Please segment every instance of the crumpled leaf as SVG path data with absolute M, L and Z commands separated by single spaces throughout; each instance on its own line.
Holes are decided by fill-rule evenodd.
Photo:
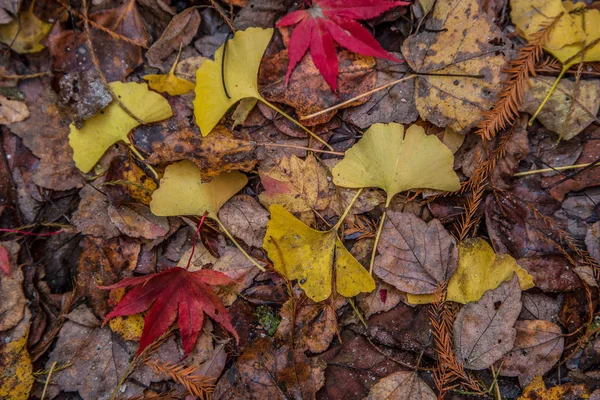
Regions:
M 198 125 L 203 136 L 208 135 L 231 106 L 241 99 L 251 97 L 261 100 L 262 98 L 258 90 L 257 81 L 258 70 L 265 50 L 272 37 L 273 29 L 249 28 L 244 31 L 237 31 L 233 39 L 228 42 L 225 63 L 225 71 L 222 70 L 223 65 L 222 61 L 224 46 L 220 47 L 215 53 L 214 60 L 206 60 L 196 72 L 196 97 L 194 101 L 194 114 Z M 227 89 L 227 95 L 223 86 L 223 80 Z
M 560 327 L 553 323 L 541 320 L 529 320 L 525 321 L 517 321 L 515 325 L 517 334 L 513 349 L 504 356 L 501 361 L 502 365 L 500 371 L 500 375 L 505 376 L 517 376 L 522 385 L 526 385 L 537 375 L 543 375 L 551 369 L 559 360 L 562 354 L 564 346 L 564 338 Z
M 516 331 L 513 327 L 520 313 L 522 307 L 521 298 L 521 292 L 517 275 L 512 274 L 512 280 L 503 283 L 495 289 L 486 292 L 479 301 L 469 303 L 462 308 L 457 315 L 453 325 L 455 356 L 460 362 L 464 362 L 466 368 L 478 370 L 486 369 L 512 349 L 516 336 Z
M 31 313 L 27 310 L 25 316 L 18 325 L 9 331 L 4 332 L 0 332 L 0 398 L 15 400 L 26 400 L 30 398 L 30 392 L 34 383 L 33 369 L 32 362 L 27 347 L 27 343 L 30 327 Z
M 87 185 L 78 192 L 81 199 L 78 209 L 73 214 L 71 222 L 81 234 L 109 239 L 120 235 L 119 230 L 113 225 L 108 216 L 108 211 L 109 203 L 107 197 L 95 187 L 91 185 Z
M 533 380 L 523 391 L 518 400 L 537 400 L 541 399 L 546 400 L 554 400 L 577 399 L 589 397 L 589 389 L 583 384 L 566 383 L 566 384 L 555 386 L 547 389 L 545 384 L 541 375 L 537 375 Z
M 275 204 L 270 207 L 271 219 L 268 224 L 263 247 L 267 252 L 276 270 L 290 280 L 298 280 L 299 285 L 310 299 L 317 302 L 327 299 L 332 294 L 333 276 L 335 272 L 335 286 L 336 292 L 345 297 L 352 297 L 362 292 L 370 292 L 375 289 L 375 283 L 372 277 L 344 246 L 335 230 L 325 231 L 318 231 L 310 228 L 297 219 L 282 206 Z
M 432 389 L 420 378 L 416 372 L 408 371 L 399 371 L 383 378 L 371 388 L 367 400 L 387 400 L 391 399 L 398 400 L 435 400 L 437 397 Z
M 230 316 L 219 298 L 215 295 L 210 286 L 217 285 L 226 285 L 234 281 L 220 272 L 205 269 L 191 272 L 179 267 L 173 267 L 162 272 L 139 277 L 127 278 L 113 285 L 100 287 L 104 289 L 115 289 L 134 286 L 106 317 L 104 323 L 115 317 L 135 314 L 149 310 L 145 317 L 144 330 L 140 339 L 140 346 L 137 353 L 138 355 L 169 328 L 176 320 L 181 332 L 184 353 L 188 354 L 193 348 L 202 326 L 205 313 L 227 330 L 239 341 L 237 333 L 231 323 Z
M 0 124 L 5 125 L 9 125 L 15 122 L 19 122 L 25 120 L 30 114 L 26 103 L 21 101 L 11 100 L 1 95 L 0 96 Z
M 386 208 L 397 193 L 412 189 L 433 189 L 451 191 L 456 191 L 461 187 L 458 177 L 452 168 L 454 159 L 450 150 L 433 135 L 426 135 L 422 127 L 413 125 L 404 132 L 404 126 L 392 122 L 391 124 L 375 124 L 367 130 L 360 141 L 346 152 L 345 158 L 335 166 L 332 171 L 334 183 L 339 186 L 352 188 L 375 187 L 383 189 L 387 194 Z
M 46 48 L 39 43 L 49 32 L 53 24 L 42 22 L 34 13 L 34 3 L 31 3 L 30 7 L 26 10 L 20 13 L 18 17 L 6 25 L 0 25 L 0 42 L 4 43 L 16 52 L 22 54 L 39 52 Z
M 522 290 L 526 290 L 534 286 L 532 277 L 522 268 L 515 261 L 510 255 L 506 254 L 497 255 L 488 243 L 480 238 L 464 240 L 459 246 L 458 268 L 449 281 L 446 300 L 465 304 L 469 302 L 478 301 L 487 290 L 496 289 L 501 283 L 511 280 L 514 272 L 517 276 Z
M 74 152 L 73 158 L 77 167 L 85 174 L 90 171 L 108 148 L 119 141 L 123 141 L 129 145 L 131 144 L 128 137 L 129 132 L 141 124 L 124 111 L 117 102 L 113 101 L 108 107 L 98 114 L 84 122 L 82 129 L 77 129 L 72 123 L 70 127 L 69 142 Z M 171 117 L 172 113 L 169 103 L 160 95 L 149 91 L 146 84 L 113 82 L 109 84 L 112 91 L 118 96 L 120 101 L 135 115 L 146 123 L 156 122 Z
M 398 212 L 390 210 L 384 223 L 378 248 L 379 255 L 375 259 L 373 271 L 379 278 L 392 285 L 401 291 L 413 294 L 421 294 L 434 293 L 439 283 L 449 280 L 457 267 L 458 251 L 455 241 L 437 219 L 427 223 L 413 214 Z
M 159 216 L 196 215 L 203 215 L 206 211 L 210 217 L 217 218 L 219 210 L 224 203 L 245 186 L 248 180 L 244 174 L 234 171 L 221 174 L 208 183 L 202 183 L 201 173 L 198 167 L 190 161 L 185 160 L 180 162 L 169 165 L 166 169 L 159 187 L 153 194 L 150 206 L 152 212 Z
M 438 0 L 425 25 L 425 31 L 409 37 L 402 44 L 402 53 L 410 67 L 418 73 L 442 75 L 452 74 L 482 76 L 478 77 L 421 75 L 416 78 L 415 89 L 416 106 L 421 117 L 440 127 L 449 127 L 458 132 L 465 133 L 482 120 L 483 114 L 493 107 L 502 80 L 501 72 L 511 48 L 511 42 L 481 9 L 478 0 L 465 0 L 458 2 L 451 0 Z
M 576 83 L 570 80 L 562 79 L 547 102 L 539 113 L 537 119 L 548 129 L 558 134 L 561 139 L 568 140 L 577 135 L 590 124 L 594 121 L 600 107 L 600 82 L 596 80 L 582 80 Z M 525 92 L 522 106 L 522 110 L 530 114 L 534 114 L 546 96 L 556 78 L 539 76 L 530 79 L 530 85 Z M 552 167 L 557 165 L 553 162 Z
M 289 50 L 289 60 L 285 83 L 289 82 L 290 76 L 295 67 L 309 50 L 314 63 L 333 91 L 337 90 L 338 63 L 334 40 L 340 45 L 352 51 L 363 55 L 380 57 L 398 61 L 393 55 L 384 50 L 378 42 L 371 35 L 369 31 L 356 21 L 373 18 L 394 7 L 408 5 L 408 2 L 396 1 L 371 0 L 367 3 L 361 0 L 348 0 L 341 2 L 334 0 L 311 0 L 312 7 L 305 10 L 297 10 L 287 15 L 277 23 L 278 27 L 294 25 L 298 24 L 291 35 Z

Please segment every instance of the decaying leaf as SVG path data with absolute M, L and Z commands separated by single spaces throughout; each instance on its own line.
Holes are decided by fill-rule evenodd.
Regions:
M 504 376 L 518 376 L 521 384 L 526 385 L 537 375 L 543 375 L 551 369 L 559 360 L 562 354 L 564 346 L 564 338 L 561 330 L 559 326 L 551 322 L 540 320 L 529 320 L 525 321 L 517 321 L 515 326 L 517 333 L 513 349 L 503 356 L 500 362 L 502 366 L 499 373 Z
M 29 53 L 41 52 L 45 47 L 39 43 L 49 32 L 53 24 L 42 22 L 34 13 L 34 3 L 31 3 L 30 7 L 26 10 L 20 13 L 16 19 L 5 25 L 0 25 L 0 42 L 8 45 L 13 50 L 20 54 Z
M 416 372 L 408 371 L 399 371 L 385 377 L 372 387 L 366 400 L 386 400 L 390 399 L 399 400 L 435 400 L 437 397 L 432 389 L 420 378 Z
M 215 52 L 214 60 L 206 60 L 196 72 L 196 97 L 194 101 L 194 114 L 198 125 L 203 136 L 208 135 L 231 106 L 241 99 L 250 97 L 258 99 L 263 99 L 258 91 L 257 80 L 258 70 L 265 50 L 272 37 L 273 29 L 249 28 L 244 31 L 238 31 L 232 40 L 228 41 L 226 54 L 224 55 L 224 45 Z M 222 57 L 225 57 L 225 63 L 223 63 Z
M 155 215 L 162 216 L 193 215 L 203 215 L 206 211 L 210 217 L 216 218 L 219 210 L 224 203 L 245 186 L 248 181 L 246 176 L 236 171 L 228 172 L 221 174 L 208 183 L 202 183 L 201 173 L 198 167 L 190 161 L 182 161 L 168 166 L 161 180 L 160 187 L 152 195 L 151 210 Z
M 27 348 L 27 344 L 30 328 L 31 313 L 27 310 L 23 319 L 13 329 L 4 332 L 0 332 L 0 398 L 15 400 L 26 400 L 30 398 L 30 392 L 34 383 L 33 368 L 31 359 Z
M 84 234 L 108 239 L 119 236 L 120 232 L 112 223 L 108 217 L 108 211 L 109 203 L 107 197 L 97 188 L 90 184 L 81 189 L 79 193 L 81 200 L 79 204 L 79 208 L 73 213 L 72 224 L 76 227 L 78 231 Z
M 224 205 L 219 212 L 219 217 L 225 227 L 231 232 L 236 232 L 236 236 L 250 246 L 260 248 L 262 245 L 268 221 L 268 212 L 252 197 L 245 195 L 237 195 Z
M 267 252 L 276 270 L 290 280 L 296 280 L 309 298 L 317 302 L 327 299 L 331 295 L 335 276 L 335 286 L 336 292 L 345 297 L 352 297 L 362 292 L 370 292 L 375 289 L 375 283 L 372 277 L 344 246 L 335 230 L 325 231 L 318 231 L 310 228 L 297 219 L 280 205 L 272 205 L 269 210 L 271 214 L 271 219 L 268 224 L 263 247 Z
M 555 400 L 574 399 L 585 398 L 589 396 L 589 390 L 585 385 L 581 384 L 568 383 L 552 387 L 548 390 L 541 375 L 537 375 L 533 380 L 523 391 L 518 400 L 537 400 L 541 399 L 546 400 Z
M 170 226 L 167 218 L 153 215 L 146 206 L 138 204 L 133 204 L 129 205 L 124 205 L 116 207 L 112 205 L 108 207 L 107 213 L 114 226 L 127 236 L 134 238 L 140 238 L 152 240 L 164 237 L 169 231 Z
M 9 125 L 15 122 L 19 122 L 25 120 L 29 115 L 29 111 L 26 103 L 21 101 L 11 100 L 5 97 L 0 95 L 0 124 L 5 125 Z
M 464 363 L 466 368 L 478 370 L 486 369 L 512 349 L 517 334 L 513 327 L 521 311 L 521 291 L 517 276 L 512 273 L 512 280 L 503 283 L 495 289 L 485 292 L 479 301 L 466 304 L 457 315 L 453 326 L 454 338 L 454 346 L 457 360 Z
M 390 204 L 392 198 L 398 193 L 412 189 L 432 189 L 454 191 L 460 189 L 460 183 L 458 177 L 452 168 L 453 164 L 453 156 L 449 149 L 444 145 L 433 135 L 426 135 L 422 128 L 414 124 L 404 132 L 404 127 L 399 124 L 376 124 L 370 127 L 359 142 L 346 152 L 345 158 L 336 165 L 332 171 L 335 185 L 353 188 L 376 187 L 383 189 L 387 194 L 386 206 Z
M 474 301 L 478 301 L 487 290 L 496 289 L 502 283 L 510 280 L 515 272 L 522 290 L 528 289 L 534 286 L 532 278 L 524 269 L 520 267 L 510 255 L 506 254 L 497 255 L 485 240 L 478 238 L 464 241 L 459 246 L 458 268 L 448 283 L 447 300 L 464 304 Z
M 117 156 L 112 159 L 106 172 L 104 182 L 101 189 L 107 196 L 111 204 L 115 206 L 119 206 L 123 204 L 138 203 L 149 205 L 151 201 L 151 195 L 158 186 L 155 181 L 148 176 L 135 162 L 128 157 L 124 156 Z
M 561 307 L 561 302 L 558 300 L 543 294 L 535 294 L 523 293 L 522 300 L 523 305 L 520 317 L 518 318 L 525 320 L 535 320 L 556 321 Z
M 370 293 L 357 295 L 358 304 L 365 317 L 368 318 L 374 314 L 391 310 L 399 304 L 405 298 L 405 294 L 399 291 L 392 286 L 385 283 L 378 279 L 376 279 L 376 289 Z
M 420 116 L 438 126 L 447 127 L 464 134 L 482 120 L 484 112 L 488 111 L 493 105 L 502 80 L 501 71 L 504 66 L 507 54 L 510 50 L 510 41 L 481 9 L 478 0 L 465 0 L 458 3 L 451 0 L 438 0 L 435 5 L 430 17 L 425 24 L 426 31 L 408 37 L 402 46 L 402 53 L 410 67 L 418 73 L 435 74 L 418 76 L 415 85 L 415 100 Z
M 120 141 L 130 144 L 128 136 L 129 132 L 140 124 L 125 111 L 121 107 L 117 102 L 113 101 L 105 110 L 84 122 L 82 129 L 78 129 L 72 124 L 70 128 L 69 143 L 74 150 L 73 158 L 77 167 L 84 173 L 89 172 L 109 147 Z M 118 96 L 120 101 L 138 118 L 147 123 L 156 122 L 171 117 L 172 113 L 169 103 L 160 95 L 149 91 L 146 84 L 113 82 L 109 84 L 112 91 Z
M 2 268 L 4 272 L 0 273 L 0 297 L 2 300 L 0 303 L 0 332 L 13 328 L 22 321 L 26 310 L 27 299 L 23 290 L 24 275 L 17 263 L 17 258 L 20 248 L 18 242 L 0 242 L 0 246 L 5 254 L 4 262 L 6 262 L 6 269 Z
M 582 80 L 576 83 L 569 80 L 563 79 L 559 83 L 547 102 L 539 113 L 537 117 L 542 124 L 550 130 L 557 133 L 561 139 L 568 140 L 579 134 L 584 129 L 593 122 L 600 106 L 600 81 L 594 80 Z M 530 80 L 531 84 L 525 93 L 522 107 L 523 111 L 534 114 L 546 96 L 556 78 L 540 76 Z
M 382 230 L 380 243 L 378 247 L 379 254 L 375 259 L 373 271 L 379 278 L 404 292 L 415 294 L 434 293 L 438 284 L 449 279 L 457 268 L 458 250 L 455 241 L 438 220 L 433 220 L 428 224 L 413 214 L 393 211 L 388 211 Z

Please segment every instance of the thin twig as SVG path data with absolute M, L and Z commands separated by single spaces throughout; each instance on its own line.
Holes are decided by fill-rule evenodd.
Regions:
M 44 400 L 50 380 L 57 363 L 55 360 L 52 364 L 45 382 L 43 390 L 41 397 L 41 400 Z

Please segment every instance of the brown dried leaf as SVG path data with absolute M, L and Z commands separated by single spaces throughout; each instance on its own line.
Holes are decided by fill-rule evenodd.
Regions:
M 366 319 L 375 314 L 388 311 L 392 309 L 400 303 L 406 300 L 406 295 L 398 290 L 394 287 L 376 278 L 376 289 L 370 293 L 362 293 L 357 296 L 358 304 Z
M 116 207 L 111 204 L 108 208 L 108 215 L 112 223 L 124 234 L 133 238 L 141 238 L 151 240 L 160 238 L 164 236 L 169 232 L 170 226 L 167 218 L 157 216 L 151 213 L 150 209 L 146 206 L 139 204 L 132 204 L 127 206 L 122 206 Z
M 541 320 L 529 320 L 525 321 L 517 321 L 515 325 L 517 333 L 513 349 L 506 354 L 501 360 L 502 366 L 499 373 L 503 376 L 517 376 L 522 385 L 526 385 L 537 375 L 543 375 L 551 369 L 560 358 L 564 347 L 564 340 L 560 327 L 553 323 Z
M 261 248 L 262 246 L 269 214 L 253 197 L 246 195 L 237 195 L 231 199 L 223 206 L 219 212 L 219 217 L 224 226 L 231 232 L 235 233 L 236 237 L 243 240 L 247 245 Z
M 406 371 L 399 371 L 385 377 L 372 387 L 367 398 L 367 400 L 435 400 L 437 397 L 432 389 L 420 378 L 416 372 Z
M 517 171 L 520 161 L 526 158 L 529 153 L 529 144 L 527 128 L 527 120 L 524 115 L 516 120 L 511 138 L 504 148 L 503 155 L 498 161 L 492 172 L 491 179 L 495 186 L 501 189 L 509 189 L 512 187 L 513 175 Z
M 108 88 L 104 86 L 99 74 L 95 68 L 91 68 L 85 71 L 76 71 L 65 74 L 59 81 L 60 93 L 60 104 L 71 116 L 77 128 L 81 128 L 84 120 L 90 118 L 110 104 L 113 100 L 112 96 Z
M 517 276 L 513 275 L 511 281 L 502 283 L 498 288 L 486 292 L 478 302 L 472 302 L 465 305 L 457 315 L 453 328 L 455 353 L 459 362 L 464 362 L 466 368 L 478 370 L 485 369 L 497 361 L 505 354 L 512 349 L 516 336 L 516 331 L 513 327 L 520 313 L 522 307 L 521 298 L 521 291 Z
M 29 111 L 25 102 L 15 100 L 11 100 L 1 95 L 0 96 L 0 125 L 9 125 L 13 123 L 22 121 L 26 119 L 29 115 Z
M 119 236 L 120 232 L 111 222 L 109 218 L 108 211 L 109 203 L 107 197 L 91 184 L 84 187 L 79 193 L 81 199 L 78 210 L 73 213 L 71 222 L 78 230 L 82 234 L 108 239 Z
M 535 286 L 546 292 L 567 292 L 584 287 L 580 279 L 572 269 L 567 259 L 562 256 L 556 255 L 547 255 L 543 256 L 530 257 L 518 259 L 517 263 L 527 271 L 533 278 Z
M 21 0 L 0 0 L 0 24 L 7 24 L 12 21 L 17 14 L 21 4 Z
M 123 155 L 113 157 L 105 174 L 104 182 L 102 185 L 102 191 L 107 194 L 108 199 L 113 206 L 119 206 L 123 204 L 138 203 L 149 205 L 151 201 L 151 195 L 158 186 L 155 181 L 148 176 L 136 163 L 130 160 L 130 157 Z
M 435 292 L 437 285 L 443 281 L 447 281 L 457 268 L 458 250 L 455 241 L 438 220 L 433 220 L 427 223 L 411 213 L 404 213 L 389 210 L 384 224 L 378 249 L 379 253 L 375 260 L 374 272 L 380 279 L 402 291 L 414 294 L 427 294 Z
M 523 306 L 519 318 L 526 320 L 543 320 L 552 322 L 557 320 L 557 317 L 560 310 L 560 305 L 559 301 L 543 294 L 535 294 L 523 293 L 522 298 L 522 302 Z
M 14 241 L 12 242 L 0 242 L 0 245 L 6 250 L 8 254 L 10 273 L 9 275 L 0 271 L 0 297 L 2 300 L 0 303 L 0 332 L 13 328 L 22 320 L 26 309 L 26 305 L 28 301 L 23 291 L 23 282 L 24 278 L 23 273 L 17 262 L 17 258 L 20 247 L 18 243 Z
M 196 7 L 190 7 L 181 12 L 174 17 L 160 37 L 150 48 L 146 53 L 146 56 L 150 65 L 158 68 L 162 67 L 161 62 L 181 46 L 188 46 L 195 35 L 200 25 L 201 19 L 200 15 Z

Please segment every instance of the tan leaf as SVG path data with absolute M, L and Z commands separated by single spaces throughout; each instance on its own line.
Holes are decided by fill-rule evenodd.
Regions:
M 466 304 L 457 315 L 453 328 L 455 353 L 459 362 L 464 362 L 466 368 L 478 370 L 485 369 L 497 361 L 505 354 L 512 349 L 516 336 L 516 331 L 513 327 L 520 313 L 522 305 L 521 300 L 521 290 L 517 276 L 513 275 L 511 281 L 502 283 L 497 289 L 486 291 L 479 301 Z
M 19 122 L 25 120 L 29 115 L 29 111 L 26 103 L 21 101 L 11 100 L 5 97 L 0 95 L 0 124 L 4 125 L 8 125 L 15 122 Z
M 557 300 L 543 294 L 535 294 L 523 293 L 522 300 L 523 307 L 519 318 L 526 320 L 538 320 L 555 321 L 557 318 L 562 304 Z
M 109 203 L 107 198 L 101 191 L 90 184 L 85 186 L 79 193 L 81 199 L 78 210 L 73 214 L 72 223 L 81 234 L 109 239 L 120 235 L 119 230 L 113 225 L 108 216 L 108 211 Z
M 235 232 L 236 236 L 250 246 L 261 248 L 266 230 L 266 226 L 269 214 L 253 197 L 246 195 L 237 195 L 224 205 L 219 212 L 219 217 L 224 226 L 231 232 Z
M 157 239 L 164 236 L 168 233 L 170 226 L 166 217 L 160 217 L 152 214 L 148 207 L 138 204 L 133 204 L 116 207 L 112 205 L 108 207 L 108 215 L 112 223 L 124 234 L 133 238 L 141 238 L 150 240 Z
M 9 262 L 10 275 L 0 271 L 0 297 L 3 301 L 0 301 L 0 331 L 4 331 L 12 328 L 19 324 L 23 318 L 27 302 L 23 289 L 23 282 L 24 278 L 23 273 L 17 262 L 17 258 L 20 247 L 18 243 L 14 241 L 12 242 L 0 242 L 0 246 L 7 250 Z
M 435 400 L 437 397 L 431 388 L 420 378 L 416 372 L 406 371 L 399 371 L 385 377 L 372 387 L 366 400 Z
M 370 293 L 362 293 L 357 296 L 358 305 L 366 318 L 368 318 L 372 315 L 382 312 L 389 311 L 401 302 L 406 300 L 406 295 L 390 285 L 376 278 L 376 287 L 374 291 Z

